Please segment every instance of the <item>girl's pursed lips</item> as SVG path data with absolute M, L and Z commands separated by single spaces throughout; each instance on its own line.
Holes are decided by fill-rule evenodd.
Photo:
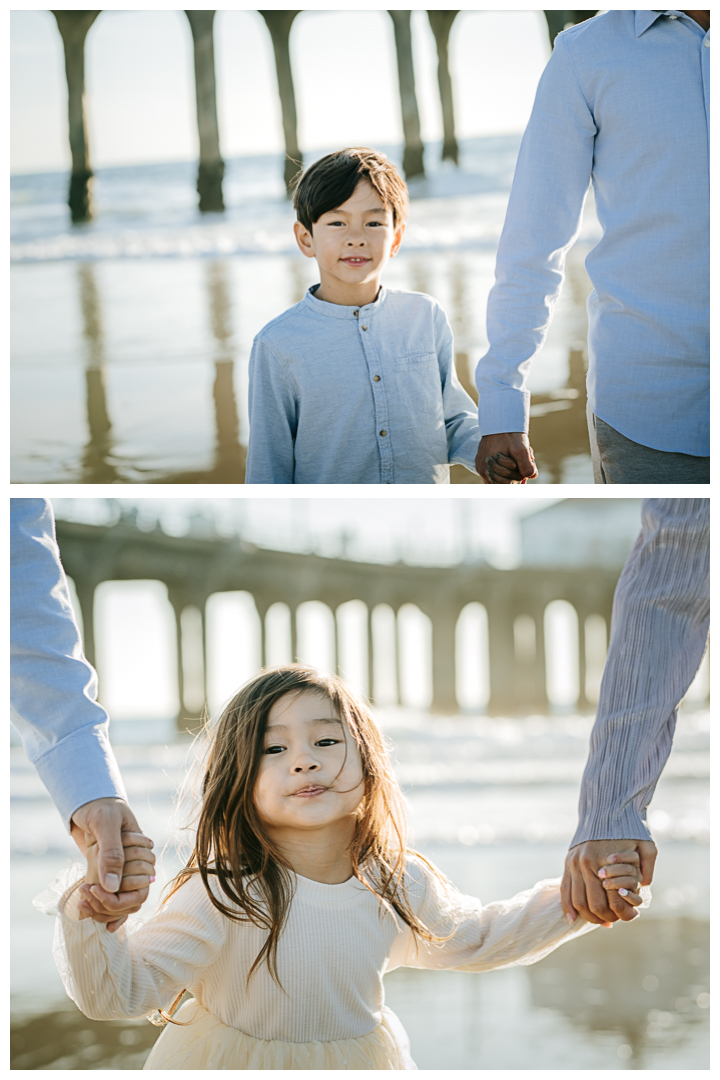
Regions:
M 319 785 L 313 785 L 309 786 L 306 786 L 291 794 L 295 796 L 307 797 L 324 793 L 327 789 L 326 787 Z

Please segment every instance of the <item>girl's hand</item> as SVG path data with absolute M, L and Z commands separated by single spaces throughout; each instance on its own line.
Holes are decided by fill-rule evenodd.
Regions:
M 80 895 L 78 906 L 80 918 L 92 918 L 96 921 L 104 923 L 111 933 L 126 921 L 128 915 L 138 910 L 147 898 L 150 884 L 155 880 L 155 857 L 152 851 L 152 841 L 140 833 L 123 832 L 122 837 L 125 858 L 122 880 L 117 894 L 109 893 L 98 884 L 97 845 L 92 843 L 87 849 L 88 871 L 82 884 L 79 888 Z
M 642 904 L 642 899 L 636 891 L 639 887 L 642 878 L 639 854 L 634 850 L 609 855 L 605 865 L 600 868 L 598 875 L 606 891 L 615 890 L 631 905 L 636 906 Z

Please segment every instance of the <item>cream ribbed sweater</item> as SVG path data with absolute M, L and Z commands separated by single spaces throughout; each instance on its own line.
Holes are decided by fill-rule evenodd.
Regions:
M 184 987 L 224 1024 L 259 1039 L 303 1042 L 351 1039 L 368 1034 L 379 1025 L 384 1002 L 383 973 L 400 966 L 477 971 L 535 962 L 565 941 L 594 928 L 580 919 L 570 928 L 559 904 L 559 881 L 544 881 L 511 899 L 484 905 L 453 890 L 448 896 L 422 862 L 408 858 L 407 883 L 413 910 L 437 935 L 455 934 L 442 945 L 416 941 L 409 928 L 356 879 L 332 886 L 299 877 L 278 951 L 278 972 L 285 993 L 277 987 L 263 963 L 246 986 L 246 975 L 264 940 L 264 932 L 250 924 L 239 924 L 224 917 L 211 903 L 198 875 L 191 879 L 137 931 L 128 934 L 124 925 L 115 935 L 91 920 L 78 921 L 68 873 L 36 902 L 39 908 L 56 915 L 56 958 L 68 994 L 85 1014 L 93 1019 L 136 1018 L 166 1007 Z

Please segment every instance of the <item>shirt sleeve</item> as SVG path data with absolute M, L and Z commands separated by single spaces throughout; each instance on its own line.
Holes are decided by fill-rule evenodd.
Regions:
M 709 499 L 646 499 L 642 505 L 642 530 L 623 570 L 614 597 L 610 643 L 600 691 L 596 720 L 592 731 L 590 751 L 581 786 L 578 828 L 570 846 L 597 839 L 652 839 L 644 817 L 671 748 L 678 705 L 686 693 L 702 661 L 707 642 L 709 623 Z
M 411 900 L 413 908 L 425 926 L 444 941 L 429 942 L 414 934 L 404 922 L 390 955 L 390 967 L 405 966 L 421 968 L 461 970 L 475 972 L 535 963 L 562 944 L 595 928 L 579 918 L 570 926 L 565 918 L 560 901 L 560 879 L 543 881 L 509 899 L 482 905 L 479 900 L 459 893 L 451 886 L 445 888 L 429 870 L 423 870 L 421 879 L 415 882 L 416 895 L 423 893 L 419 904 Z
M 436 310 L 435 325 L 436 346 L 442 384 L 443 404 L 449 464 L 460 463 L 476 474 L 475 460 L 481 436 L 479 430 L 474 402 L 459 382 L 453 358 L 453 335 L 444 311 L 439 306 Z
M 57 546 L 51 504 L 45 499 L 11 499 L 11 718 L 22 739 L 24 748 L 68 827 L 74 811 L 91 800 L 106 797 L 127 799 L 117 764 L 109 742 L 107 713 L 96 701 L 98 677 L 84 655 Z
M 496 263 L 495 283 L 489 295 L 487 313 L 488 352 L 480 359 L 476 372 L 479 426 L 484 434 L 528 430 L 530 397 L 526 382 L 532 360 L 544 343 L 554 307 L 563 283 L 566 253 L 578 235 L 583 205 L 590 184 L 596 126 L 576 76 L 566 40 L 560 35 L 539 83 L 533 110 L 521 145 Z
M 269 346 L 261 339 L 254 340 L 249 363 L 249 396 L 248 403 L 250 428 L 246 474 L 246 484 L 294 484 L 294 450 L 298 416 L 298 402 Z
M 226 931 L 226 918 L 211 903 L 199 875 L 192 876 L 140 929 L 128 931 L 126 922 L 116 933 L 109 933 L 104 926 L 90 919 L 78 920 L 76 884 L 82 879 L 83 868 L 77 865 L 71 875 L 67 871 L 42 895 L 36 899 L 35 906 L 47 914 L 56 915 L 54 954 L 67 994 L 88 1018 L 99 1020 L 144 1017 L 158 1009 L 165 1009 L 182 990 L 192 987 L 204 970 L 213 963 L 224 943 Z

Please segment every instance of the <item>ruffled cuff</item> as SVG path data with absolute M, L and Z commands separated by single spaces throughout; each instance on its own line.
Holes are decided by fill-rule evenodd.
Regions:
M 85 865 L 76 862 L 61 871 L 51 883 L 33 901 L 33 906 L 42 913 L 52 916 L 59 916 L 73 922 L 85 921 L 80 919 L 78 906 L 79 900 L 78 886 L 83 882 L 86 871 Z

